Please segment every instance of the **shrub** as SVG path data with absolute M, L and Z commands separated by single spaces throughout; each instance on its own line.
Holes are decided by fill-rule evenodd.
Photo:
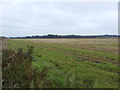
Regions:
M 11 88 L 17 87 L 26 88 L 30 87 L 31 82 L 33 78 L 33 71 L 32 62 L 32 58 L 30 56 L 32 52 L 33 48 L 33 46 L 28 46 L 28 50 L 27 51 L 23 51 L 23 49 L 21 49 L 21 48 L 16 51 L 10 50 L 12 49 L 7 49 L 3 50 L 2 67 L 2 72 L 3 80 L 2 84 L 3 88 L 9 88 L 13 87 Z

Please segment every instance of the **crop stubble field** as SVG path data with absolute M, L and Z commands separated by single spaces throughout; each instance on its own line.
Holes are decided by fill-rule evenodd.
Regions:
M 118 39 L 116 38 L 99 38 L 97 39 L 10 39 L 8 40 L 8 44 L 9 48 L 16 50 L 19 48 L 27 49 L 26 45 L 33 45 L 34 47 L 33 57 L 34 57 L 39 60 L 43 61 L 45 63 L 41 63 L 36 61 L 33 61 L 33 67 L 37 67 L 35 68 L 40 69 L 46 64 L 43 64 L 46 63 L 48 65 L 55 68 L 55 71 L 54 69 L 50 69 L 47 75 L 47 78 L 51 79 L 57 82 L 55 84 L 53 87 L 63 87 L 78 88 L 82 87 L 91 88 L 89 87 L 96 88 L 117 88 L 118 86 Z

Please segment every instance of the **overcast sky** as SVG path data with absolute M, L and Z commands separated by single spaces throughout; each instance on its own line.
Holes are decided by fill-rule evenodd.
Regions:
M 117 34 L 118 32 L 118 3 L 108 2 L 104 3 L 106 2 L 101 3 L 99 2 L 88 2 L 90 3 L 84 2 L 78 2 L 73 3 L 67 2 L 59 3 L 61 2 L 55 3 L 56 2 L 52 3 L 53 2 L 47 3 L 39 3 L 41 2 L 35 3 L 19 3 L 15 2 L 13 3 L 7 3 L 2 5 L 3 9 L 2 10 L 2 35 L 7 36 L 22 36 L 33 35 L 60 34 L 64 35 L 67 34 L 87 35 L 104 34 Z

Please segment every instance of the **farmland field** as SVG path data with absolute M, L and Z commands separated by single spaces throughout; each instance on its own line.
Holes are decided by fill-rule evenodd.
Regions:
M 27 49 L 27 45 L 31 45 L 34 46 L 34 50 L 32 56 L 38 60 L 39 61 L 33 61 L 32 63 L 33 67 L 38 68 L 36 69 L 41 70 L 44 66 L 48 65 L 53 68 L 48 71 L 46 78 L 49 79 L 53 80 L 55 82 L 52 86 L 46 85 L 48 86 L 42 85 L 41 86 L 41 87 L 45 87 L 66 88 L 111 88 L 117 88 L 118 86 L 118 40 L 115 38 L 99 38 L 97 39 L 9 39 L 7 40 L 8 44 L 8 47 L 14 50 L 17 50 L 18 48 L 22 48 L 25 50 Z M 41 81 L 44 82 L 46 81 Z

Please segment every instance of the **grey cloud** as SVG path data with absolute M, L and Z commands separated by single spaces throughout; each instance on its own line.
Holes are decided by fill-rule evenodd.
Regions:
M 19 36 L 41 34 L 39 35 L 51 33 L 56 34 L 106 34 L 104 33 L 113 34 L 117 34 L 117 21 L 118 23 L 117 17 L 118 19 L 117 13 L 118 15 L 117 8 L 117 3 L 23 3 L 16 5 L 8 4 L 3 6 L 3 16 L 2 20 L 3 28 L 3 35 L 8 36 Z

